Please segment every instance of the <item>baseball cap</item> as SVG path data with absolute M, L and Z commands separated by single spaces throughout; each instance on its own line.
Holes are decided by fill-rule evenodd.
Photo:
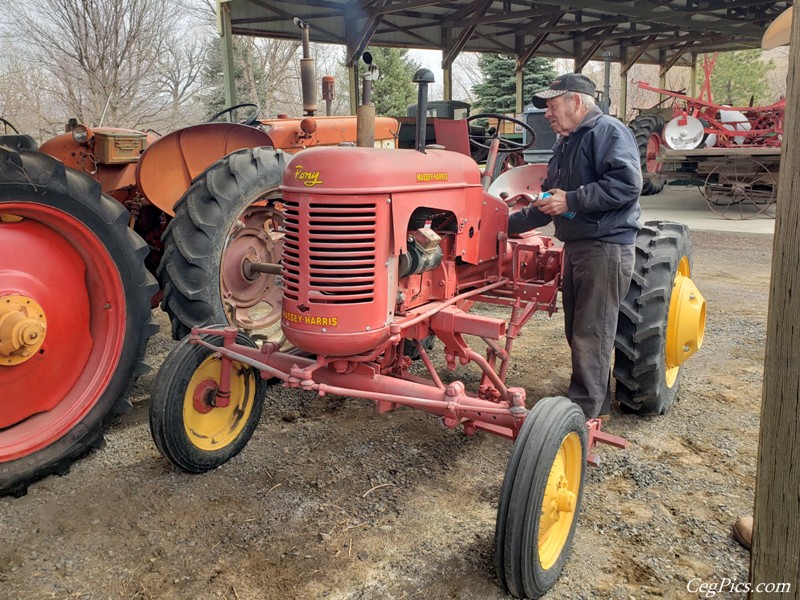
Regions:
M 532 100 L 533 105 L 537 108 L 546 108 L 546 103 L 547 99 L 556 97 L 562 95 L 567 92 L 576 92 L 586 94 L 594 97 L 596 88 L 594 83 L 585 75 L 578 73 L 568 73 L 559 76 L 552 82 L 548 88 L 534 94 Z

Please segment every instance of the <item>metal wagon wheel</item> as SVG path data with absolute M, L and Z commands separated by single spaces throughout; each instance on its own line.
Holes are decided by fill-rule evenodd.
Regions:
M 768 210 L 775 204 L 777 182 L 771 171 L 763 164 L 753 159 L 731 158 L 715 167 L 707 176 L 703 190 L 708 207 L 716 214 L 727 219 L 748 219 L 761 214 L 772 216 Z

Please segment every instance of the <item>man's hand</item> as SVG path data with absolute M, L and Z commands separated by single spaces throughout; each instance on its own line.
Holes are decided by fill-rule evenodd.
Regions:
M 533 204 L 539 211 L 551 216 L 560 215 L 569 211 L 565 190 L 557 189 L 548 190 L 548 193 L 552 196 L 545 198 L 536 200 Z

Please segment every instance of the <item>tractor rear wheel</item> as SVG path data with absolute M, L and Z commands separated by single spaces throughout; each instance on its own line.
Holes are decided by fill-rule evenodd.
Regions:
M 186 336 L 168 355 L 157 375 L 149 408 L 150 432 L 159 451 L 176 466 L 190 473 L 202 473 L 220 466 L 238 454 L 246 445 L 259 422 L 267 386 L 257 370 L 245 364 L 234 362 L 230 390 L 230 403 L 224 407 L 216 406 L 214 401 L 220 378 L 222 361 L 213 351 L 203 346 L 191 344 Z M 256 344 L 246 334 L 238 333 L 236 342 L 255 348 Z M 223 339 L 219 336 L 204 335 L 202 339 L 210 344 L 221 345 Z
M 215 324 L 229 324 L 271 341 L 281 342 L 280 323 L 281 291 L 278 274 L 251 271 L 251 263 L 278 263 L 281 258 L 283 231 L 283 215 L 274 202 L 280 198 L 279 190 L 285 163 L 283 152 L 266 147 L 237 151 L 221 159 L 199 176 L 175 207 L 175 215 L 164 233 L 165 253 L 157 271 L 164 293 L 162 307 L 170 316 L 173 337 L 180 340 L 194 327 Z
M 537 402 L 528 414 L 516 440 L 501 489 L 495 533 L 495 568 L 502 585 L 515 597 L 540 598 L 554 584 L 568 558 L 578 518 L 583 489 L 587 451 L 586 421 L 581 409 L 566 397 L 547 397 Z
M 623 410 L 643 415 L 664 414 L 674 402 L 678 392 L 683 363 L 702 345 L 705 325 L 705 301 L 691 279 L 692 249 L 687 227 L 679 223 L 652 221 L 646 223 L 637 236 L 635 265 L 630 288 L 620 308 L 615 346 L 614 376 L 616 380 L 616 395 Z
M 644 179 L 641 195 L 645 196 L 658 194 L 663 190 L 664 180 L 658 178 L 659 164 L 656 159 L 663 142 L 662 134 L 664 126 L 664 119 L 658 115 L 644 114 L 635 118 L 629 125 L 639 149 L 642 174 Z
M 100 184 L 83 174 L 67 168 L 60 162 L 44 154 L 0 147 L 0 381 L 0 494 L 24 495 L 29 484 L 50 474 L 65 474 L 74 460 L 102 444 L 104 426 L 131 407 L 127 394 L 135 378 L 148 370 L 143 360 L 148 339 L 157 329 L 149 304 L 158 287 L 143 265 L 149 248 L 128 226 L 130 215 L 118 202 L 102 194 Z

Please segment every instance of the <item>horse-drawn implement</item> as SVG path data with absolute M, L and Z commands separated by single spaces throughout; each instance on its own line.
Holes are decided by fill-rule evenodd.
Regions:
M 786 100 L 782 99 L 767 106 L 726 106 L 714 103 L 711 96 L 710 77 L 715 59 L 706 59 L 704 66 L 707 75 L 699 98 L 693 98 L 682 93 L 658 88 L 643 82 L 636 84 L 642 89 L 654 92 L 672 99 L 672 106 L 659 112 L 641 116 L 637 120 L 648 118 L 654 123 L 647 141 L 647 154 L 642 163 L 649 181 L 669 179 L 689 179 L 697 182 L 710 209 L 723 218 L 744 219 L 763 214 L 769 216 L 775 203 Z M 672 118 L 664 123 L 670 113 Z

